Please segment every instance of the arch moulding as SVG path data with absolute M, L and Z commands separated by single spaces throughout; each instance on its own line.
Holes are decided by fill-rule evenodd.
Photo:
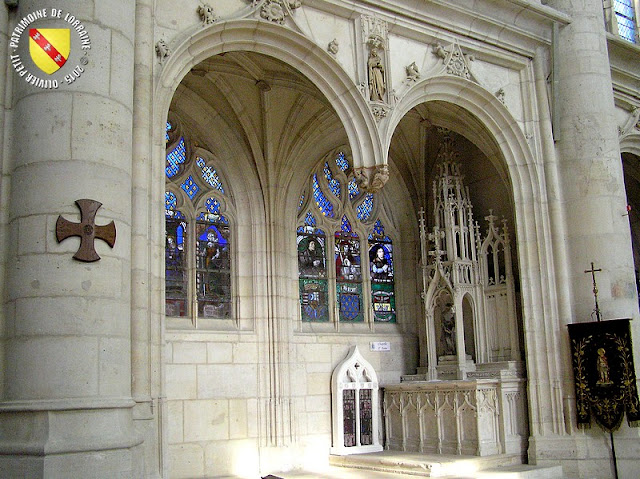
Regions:
M 365 100 L 352 80 L 337 62 L 325 51 L 306 37 L 287 28 L 268 22 L 246 19 L 216 23 L 189 36 L 172 49 L 172 54 L 165 62 L 156 83 L 155 98 L 154 145 L 163 145 L 163 123 L 166 118 L 172 98 L 179 84 L 192 67 L 211 56 L 234 51 L 254 52 L 273 57 L 295 68 L 310 80 L 328 100 L 343 124 L 350 144 L 354 167 L 371 168 L 386 163 L 386 151 L 382 147 L 375 121 Z
M 640 130 L 635 132 L 631 133 L 625 135 L 620 138 L 620 147 L 621 153 L 629 153 L 640 158 Z

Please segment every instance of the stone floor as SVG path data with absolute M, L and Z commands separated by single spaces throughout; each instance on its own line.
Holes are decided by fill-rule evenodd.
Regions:
M 350 456 L 332 456 L 331 461 L 334 465 L 318 471 L 296 471 L 275 473 L 268 479 L 409 479 L 413 477 L 437 477 L 441 479 L 560 479 L 564 477 L 560 466 L 541 467 L 518 464 L 519 458 L 514 455 L 491 456 L 482 458 L 473 456 L 433 456 L 387 451 L 380 453 L 365 454 Z M 352 467 L 342 467 L 335 464 L 339 464 Z

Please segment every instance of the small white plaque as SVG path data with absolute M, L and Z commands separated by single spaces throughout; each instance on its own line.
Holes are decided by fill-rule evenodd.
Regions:
M 390 342 L 371 342 L 370 345 L 370 350 L 373 351 L 390 351 L 391 347 Z

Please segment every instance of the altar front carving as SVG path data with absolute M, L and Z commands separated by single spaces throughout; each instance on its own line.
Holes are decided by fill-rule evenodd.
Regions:
M 525 386 L 522 378 L 496 378 L 458 381 L 413 381 L 385 387 L 383 406 L 386 431 L 386 449 L 429 454 L 451 454 L 484 456 L 498 454 L 526 454 L 528 432 L 526 418 Z

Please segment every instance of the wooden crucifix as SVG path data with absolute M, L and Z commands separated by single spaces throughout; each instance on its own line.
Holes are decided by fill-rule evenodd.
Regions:
M 80 246 L 73 258 L 85 262 L 93 262 L 101 259 L 95 249 L 94 242 L 95 238 L 101 239 L 107 243 L 112 249 L 114 245 L 116 237 L 116 229 L 113 221 L 106 225 L 102 226 L 95 226 L 95 220 L 96 212 L 103 205 L 100 202 L 89 199 L 80 199 L 75 201 L 81 213 L 81 223 L 72 223 L 61 216 L 58 217 L 56 224 L 56 236 L 58 243 L 72 236 L 79 236 L 81 240 Z

